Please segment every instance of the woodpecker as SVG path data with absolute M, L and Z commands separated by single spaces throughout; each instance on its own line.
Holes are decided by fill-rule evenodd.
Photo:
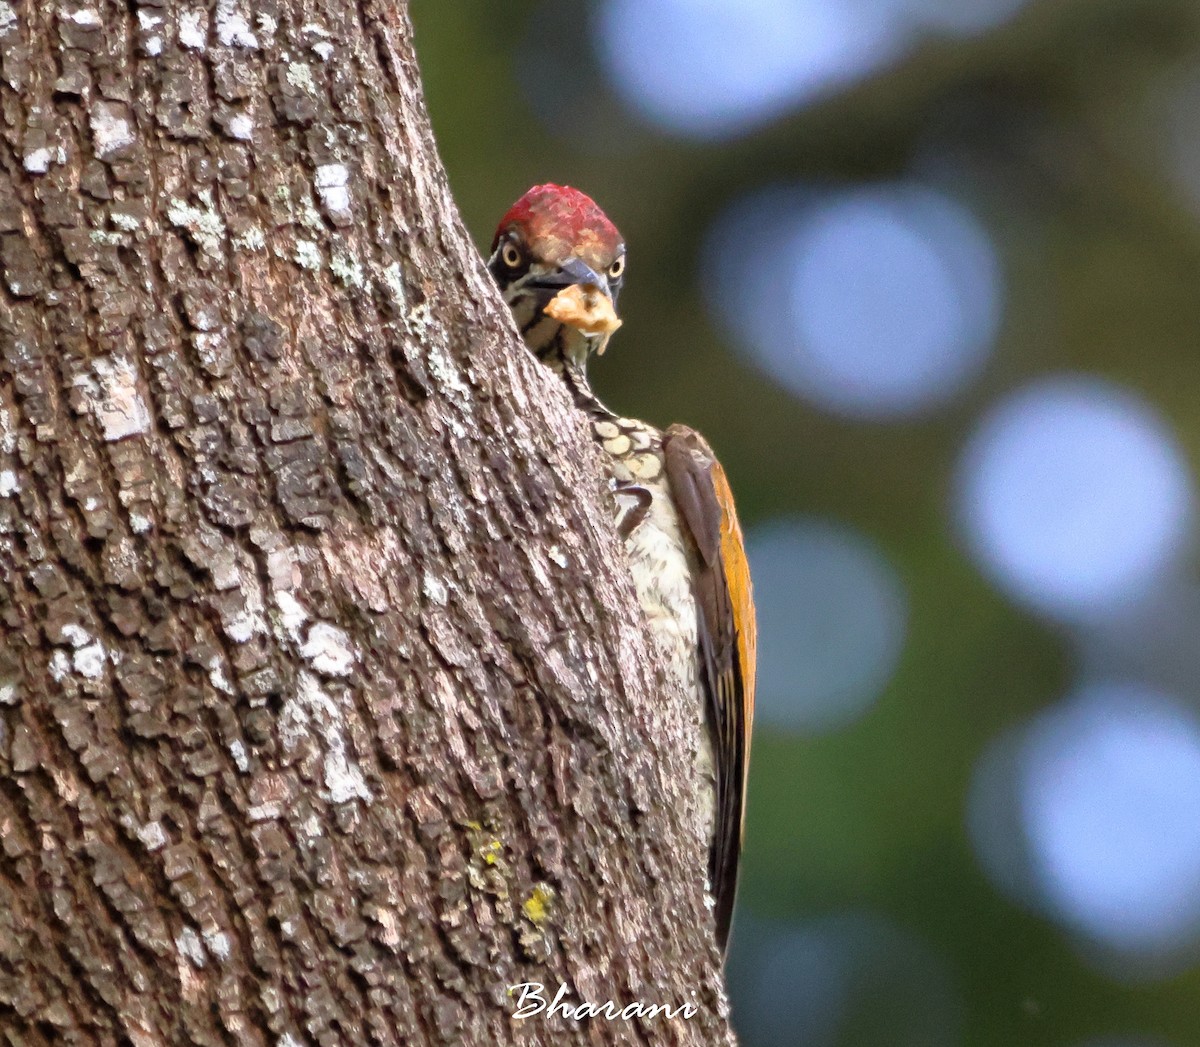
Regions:
M 718 945 L 725 952 L 731 923 L 744 829 L 744 811 L 755 685 L 756 620 L 744 542 L 726 475 L 704 438 L 686 426 L 674 425 L 664 431 L 612 412 L 592 391 L 588 377 L 589 358 L 604 352 L 611 334 L 620 323 L 615 308 L 625 274 L 626 248 L 617 228 L 588 196 L 576 189 L 549 184 L 533 187 L 517 201 L 498 224 L 488 263 L 529 350 L 562 377 L 576 404 L 589 417 L 616 500 L 615 520 L 650 634 L 667 671 L 680 679 L 686 694 L 694 694 L 704 726 L 696 758 L 700 803 L 709 845 L 708 885 L 712 896 Z

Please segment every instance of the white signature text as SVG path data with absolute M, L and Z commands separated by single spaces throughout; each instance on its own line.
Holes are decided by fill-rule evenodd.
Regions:
M 578 1021 L 589 1018 L 602 1018 L 608 1020 L 630 1020 L 634 1018 L 692 1018 L 700 1010 L 694 1003 L 684 1003 L 673 1008 L 661 1003 L 652 1004 L 638 1001 L 621 1006 L 610 1000 L 600 1004 L 585 1002 L 574 1003 L 565 1000 L 568 990 L 566 983 L 560 984 L 552 1000 L 547 1003 L 544 983 L 527 982 L 508 986 L 509 996 L 517 995 L 517 1008 L 512 1017 L 523 1019 L 541 1015 L 548 1018 L 558 1015 L 567 1020 Z

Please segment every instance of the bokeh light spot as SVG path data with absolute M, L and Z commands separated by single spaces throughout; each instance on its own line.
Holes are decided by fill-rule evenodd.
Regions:
M 870 13 L 848 0 L 743 0 L 735 5 L 719 0 L 607 0 L 600 9 L 595 27 L 598 52 L 612 84 L 630 106 L 653 123 L 668 130 L 698 137 L 721 137 L 767 121 L 801 103 L 867 73 L 895 56 L 900 42 L 888 3 L 877 3 Z
M 1151 691 L 1132 685 L 1105 684 L 1086 687 L 1033 722 L 1025 743 L 1018 786 L 1023 818 L 1044 895 L 1053 912 L 1082 935 L 1114 950 L 1152 954 L 1178 950 L 1200 937 L 1200 723 L 1191 711 Z
M 895 62 L 926 33 L 965 35 L 992 29 L 1012 16 L 1026 0 L 742 0 L 734 5 L 720 0 L 604 0 L 594 24 L 596 49 L 613 87 L 631 108 L 665 131 L 698 138 L 724 137 L 741 133 L 830 94 Z
M 957 492 L 959 514 L 974 554 L 1002 589 L 1042 612 L 1068 619 L 1099 617 L 1141 597 L 1186 545 L 1192 517 L 1192 485 L 1186 463 L 1165 423 L 1140 399 L 1112 384 L 1081 376 L 1042 380 L 995 406 L 968 443 L 960 465 Z
M 796 518 L 764 524 L 750 533 L 748 545 L 754 579 L 759 625 L 758 715 L 761 721 L 792 731 L 828 731 L 847 725 L 867 710 L 890 680 L 903 647 L 906 628 L 907 602 L 904 588 L 891 565 L 871 542 L 849 528 L 817 518 Z
M 762 369 L 790 390 L 824 409 L 858 418 L 891 418 L 916 414 L 948 401 L 978 375 L 994 346 L 1002 309 L 1002 278 L 997 254 L 985 230 L 962 205 L 938 191 L 903 183 L 822 195 L 771 189 L 736 205 L 712 230 L 706 255 L 723 259 L 723 273 L 707 273 L 711 294 L 730 333 Z

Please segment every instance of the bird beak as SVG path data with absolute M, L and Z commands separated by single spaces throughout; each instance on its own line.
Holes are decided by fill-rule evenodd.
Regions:
M 599 275 L 580 258 L 571 257 L 555 270 L 528 280 L 525 286 L 533 289 L 537 297 L 539 310 L 566 327 L 573 328 L 581 334 L 590 351 L 602 356 L 610 336 L 622 324 L 616 314 L 613 291 L 606 277 Z
M 550 297 L 567 287 L 574 285 L 580 285 L 584 287 L 594 286 L 611 299 L 611 290 L 605 277 L 598 274 L 580 258 L 573 256 L 555 270 L 527 281 L 526 286 L 553 293 Z

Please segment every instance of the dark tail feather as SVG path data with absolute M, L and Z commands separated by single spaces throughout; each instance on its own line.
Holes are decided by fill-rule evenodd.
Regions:
M 731 855 L 727 849 L 724 855 L 723 868 L 716 868 L 716 864 L 720 857 L 715 847 L 711 856 L 710 882 L 714 899 L 714 913 L 716 929 L 716 939 L 723 958 L 727 955 L 729 937 L 732 925 L 736 897 L 739 861 L 739 855 L 734 849 Z

